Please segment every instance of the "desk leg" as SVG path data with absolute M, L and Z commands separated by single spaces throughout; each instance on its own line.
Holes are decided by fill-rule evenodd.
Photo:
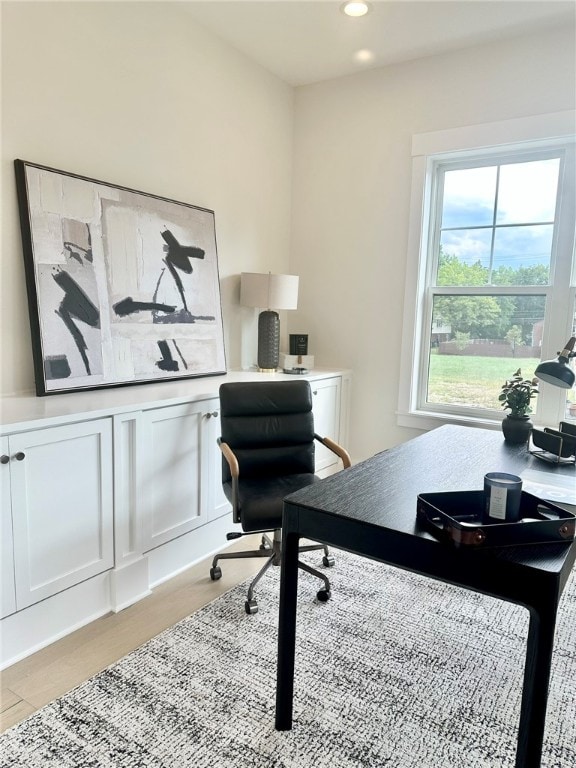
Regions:
M 516 759 L 516 768 L 540 768 L 550 676 L 556 616 L 556 606 L 540 611 L 530 608 L 530 620 L 527 647 Z
M 293 533 L 283 534 L 280 592 L 278 642 L 277 680 L 276 695 L 276 717 L 275 724 L 276 730 L 290 730 L 292 726 L 293 693 L 294 679 L 298 571 L 298 552 L 299 536 Z

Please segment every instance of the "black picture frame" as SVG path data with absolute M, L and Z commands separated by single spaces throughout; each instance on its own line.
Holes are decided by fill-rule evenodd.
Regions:
M 36 390 L 38 396 L 227 373 L 226 368 L 214 211 L 30 162 L 14 160 L 31 330 Z

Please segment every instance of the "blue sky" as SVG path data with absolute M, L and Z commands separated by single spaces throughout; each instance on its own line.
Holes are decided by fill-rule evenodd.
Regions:
M 441 243 L 445 252 L 456 256 L 465 263 L 481 262 L 483 266 L 489 267 L 495 202 L 497 194 L 496 225 L 492 268 L 503 265 L 516 267 L 543 264 L 548 265 L 550 261 L 559 166 L 559 159 L 549 159 L 501 166 L 499 177 L 495 166 L 449 171 L 445 172 Z

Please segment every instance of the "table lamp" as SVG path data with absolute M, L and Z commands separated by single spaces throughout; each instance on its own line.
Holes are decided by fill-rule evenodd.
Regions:
M 574 384 L 576 376 L 569 364 L 569 359 L 576 356 L 574 349 L 576 342 L 576 337 L 572 337 L 566 344 L 564 348 L 559 354 L 557 359 L 541 362 L 537 367 L 535 371 L 535 376 L 543 381 L 565 389 L 570 389 Z
M 241 273 L 241 291 L 240 302 L 243 306 L 254 307 L 264 309 L 259 315 L 258 322 L 258 347 L 257 362 L 260 372 L 274 372 L 279 366 L 280 323 L 279 316 L 276 310 L 292 310 L 297 308 L 299 277 L 295 275 L 250 273 Z

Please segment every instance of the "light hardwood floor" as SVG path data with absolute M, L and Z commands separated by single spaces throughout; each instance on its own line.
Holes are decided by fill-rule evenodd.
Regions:
M 38 709 L 94 675 L 162 631 L 203 606 L 257 572 L 264 562 L 257 558 L 230 560 L 222 564 L 223 577 L 214 583 L 209 576 L 211 557 L 155 588 L 151 595 L 118 613 L 110 613 L 6 669 L 1 672 L 1 699 L 0 732 L 5 730 L 24 719 Z M 226 551 L 257 548 L 260 542 L 258 536 L 246 536 L 234 543 Z

